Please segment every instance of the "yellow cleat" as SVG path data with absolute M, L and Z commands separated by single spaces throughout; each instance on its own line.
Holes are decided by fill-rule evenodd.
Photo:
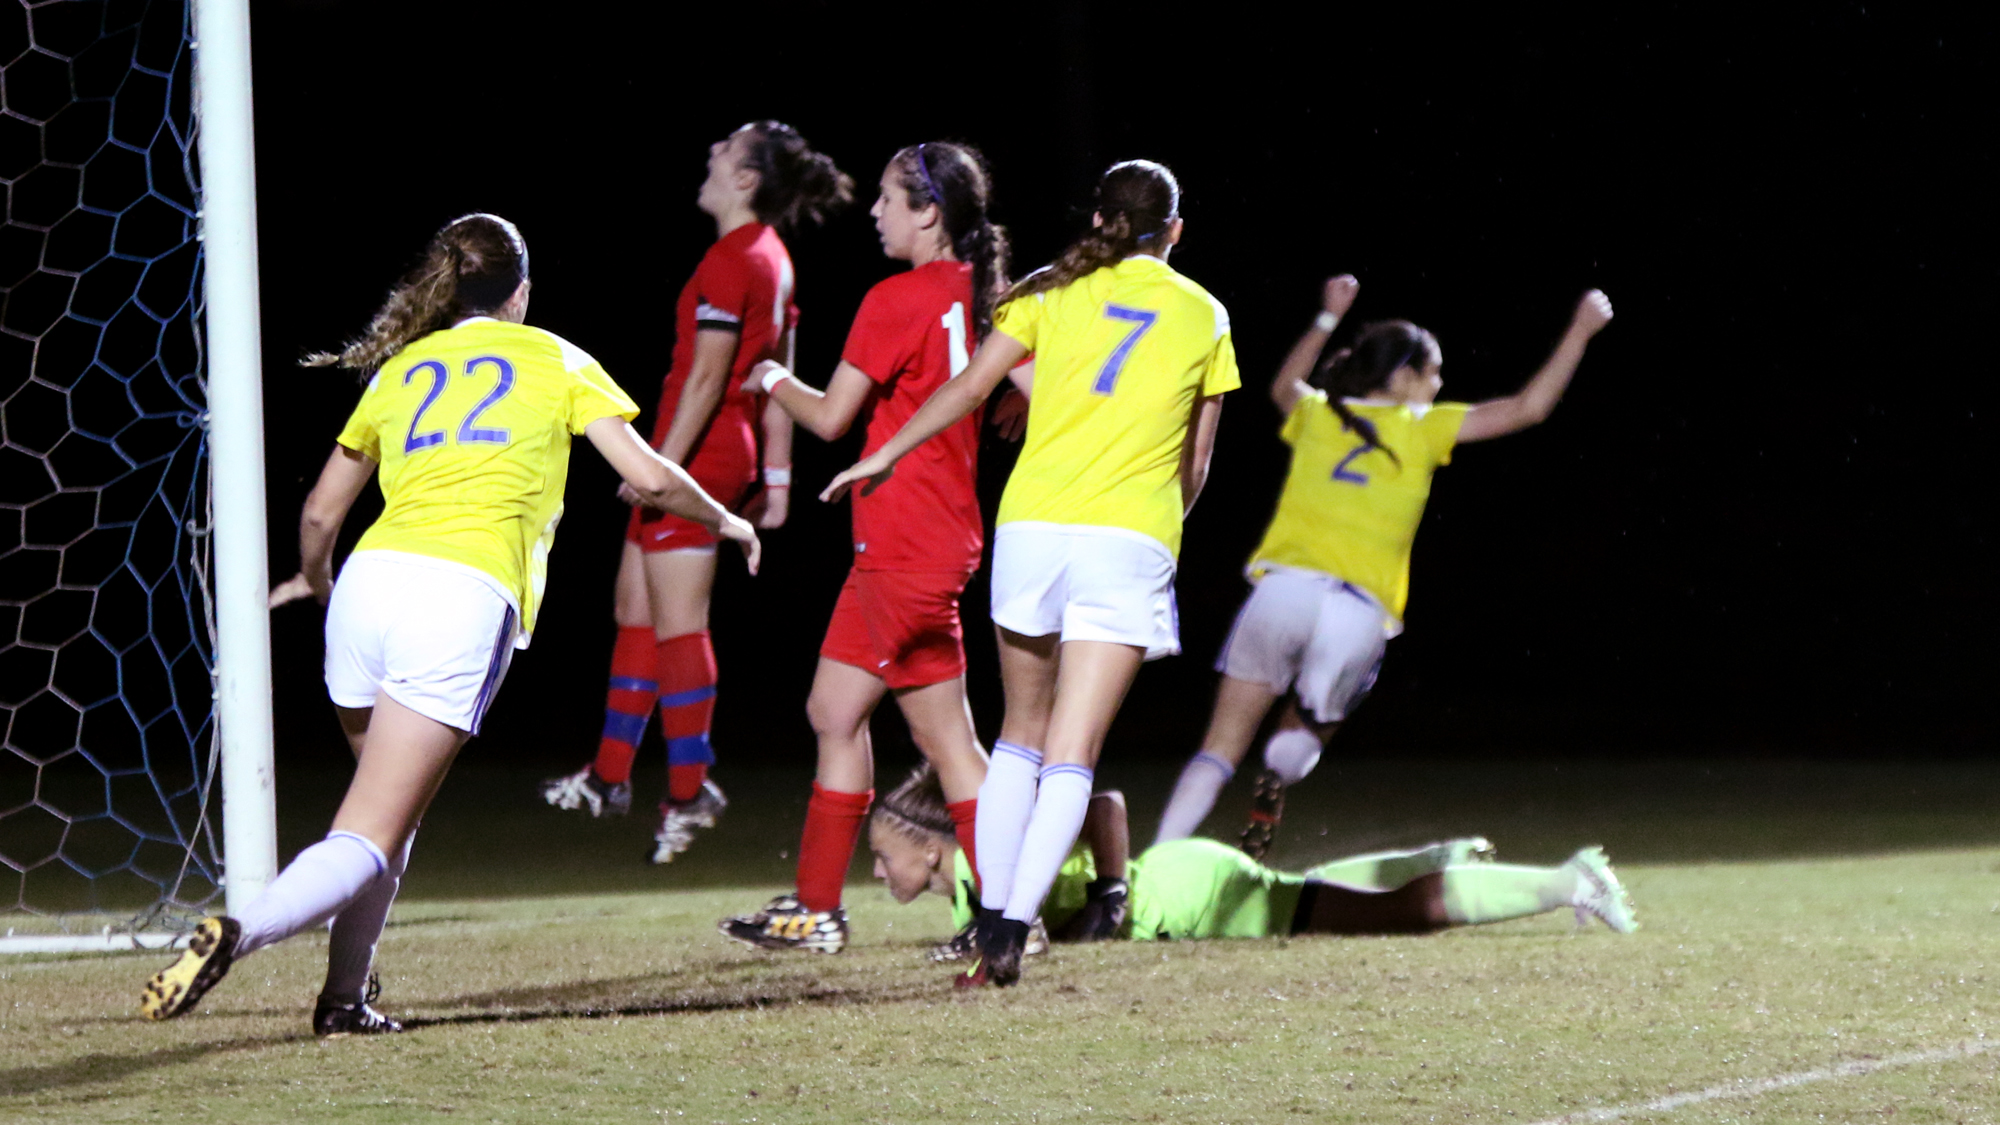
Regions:
M 142 1015 L 151 1020 L 171 1019 L 191 1010 L 204 994 L 228 973 L 241 933 L 239 922 L 227 917 L 208 917 L 199 923 L 186 949 L 174 963 L 154 975 L 144 987 L 140 1009 Z

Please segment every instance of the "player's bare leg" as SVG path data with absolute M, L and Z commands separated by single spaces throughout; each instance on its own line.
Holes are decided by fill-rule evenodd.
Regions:
M 1219 793 L 1242 763 L 1263 720 L 1280 694 L 1265 684 L 1224 675 L 1219 676 L 1215 701 L 1200 750 L 1186 763 L 1164 811 L 1153 843 L 1158 843 L 1192 836 L 1209 813 Z
M 692 844 L 696 829 L 712 827 L 728 803 L 720 788 L 706 775 L 715 758 L 708 738 L 716 685 L 713 651 L 708 638 L 708 615 L 716 568 L 716 548 L 712 546 L 650 553 L 644 556 L 646 587 L 659 649 L 658 676 L 659 706 L 668 759 L 668 789 L 650 861 L 664 864 Z

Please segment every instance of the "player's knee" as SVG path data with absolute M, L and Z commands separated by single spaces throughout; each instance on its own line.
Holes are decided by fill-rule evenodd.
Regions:
M 809 696 L 806 706 L 807 718 L 816 735 L 823 741 L 832 740 L 846 741 L 856 738 L 867 722 L 867 714 L 855 706 L 851 700 L 844 699 L 833 693 L 815 690 Z
M 1271 736 L 1264 749 L 1265 766 L 1278 774 L 1286 785 L 1296 784 L 1310 774 L 1320 759 L 1323 747 L 1317 735 L 1307 729 L 1293 728 L 1278 731 Z

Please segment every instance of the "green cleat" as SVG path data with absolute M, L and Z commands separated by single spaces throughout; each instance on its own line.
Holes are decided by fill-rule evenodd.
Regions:
M 1587 926 L 1589 917 L 1594 915 L 1617 933 L 1632 933 L 1639 927 L 1630 899 L 1600 846 L 1592 846 L 1579 850 L 1565 865 L 1577 874 L 1577 888 L 1571 900 L 1579 926 Z

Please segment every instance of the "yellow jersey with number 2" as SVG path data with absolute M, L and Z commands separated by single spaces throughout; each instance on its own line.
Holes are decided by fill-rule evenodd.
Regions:
M 1347 429 L 1323 391 L 1303 395 L 1286 419 L 1279 437 L 1294 448 L 1289 472 L 1271 523 L 1249 566 L 1252 577 L 1260 577 L 1266 563 L 1312 570 L 1335 576 L 1369 593 L 1391 616 L 1390 631 L 1398 631 L 1407 600 L 1411 549 L 1429 495 L 1432 473 L 1449 461 L 1469 405 L 1456 402 L 1425 406 L 1348 399 L 1347 408 L 1374 425 L 1381 443 L 1395 454 L 1368 447 L 1359 434 Z
M 428 556 L 479 572 L 518 607 L 521 624 L 518 647 L 528 646 L 545 583 L 547 558 L 562 511 L 571 437 L 602 417 L 634 418 L 639 408 L 589 355 L 551 332 L 477 316 L 414 341 L 384 363 L 367 388 L 337 441 L 379 463 L 385 510 L 359 541 L 355 551 L 386 550 Z
M 1195 401 L 1240 387 L 1227 310 L 1208 293 L 1155 256 L 1139 255 L 1100 269 L 1064 287 L 1020 298 L 1000 307 L 994 327 L 1035 354 L 1035 371 L 1024 448 L 1004 493 L 996 523 L 1032 521 L 1129 529 L 1153 538 L 1178 556 L 1184 508 L 1178 468 Z

